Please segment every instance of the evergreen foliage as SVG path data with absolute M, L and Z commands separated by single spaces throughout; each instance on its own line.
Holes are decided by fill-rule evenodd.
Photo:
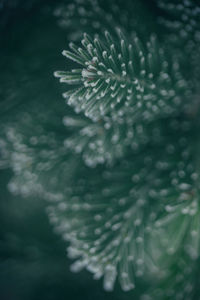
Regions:
M 133 289 L 138 278 L 151 282 L 148 294 L 142 295 L 140 299 L 197 299 L 200 243 L 199 141 L 199 119 L 200 29 L 200 1 L 185 0 L 169 1 L 156 0 L 151 2 L 136 0 L 127 2 L 119 0 L 108 1 L 76 0 L 71 4 L 58 7 L 55 12 L 60 24 L 72 32 L 70 36 L 73 41 L 69 45 L 70 50 L 64 50 L 63 55 L 67 57 L 67 70 L 55 72 L 55 76 L 66 85 L 67 90 L 63 94 L 68 108 L 67 112 L 58 109 L 58 114 L 63 122 L 53 121 L 52 112 L 44 113 L 20 114 L 15 126 L 5 124 L 1 131 L 1 155 L 0 164 L 7 164 L 12 168 L 14 175 L 9 185 L 10 192 L 26 197 L 35 195 L 49 202 L 47 210 L 49 218 L 55 229 L 69 243 L 68 256 L 75 260 L 70 269 L 75 272 L 85 268 L 93 273 L 95 279 L 104 278 L 104 288 L 109 291 L 113 290 L 116 278 L 125 292 Z M 50 123 L 50 129 L 46 126 Z

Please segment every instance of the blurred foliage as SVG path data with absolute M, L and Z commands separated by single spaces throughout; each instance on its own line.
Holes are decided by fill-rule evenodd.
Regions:
M 94 300 L 106 299 L 126 300 L 133 296 L 133 291 L 125 295 L 118 286 L 113 294 L 109 294 L 102 290 L 102 282 L 92 280 L 91 274 L 86 271 L 76 274 L 71 273 L 66 255 L 66 244 L 53 231 L 45 212 L 46 203 L 35 197 L 25 198 L 10 194 L 7 187 L 12 175 L 10 170 L 0 168 L 0 300 L 46 300 L 83 299 Z M 42 5 L 38 5 L 39 1 L 11 1 L 0 2 L 0 32 L 0 66 L 2 71 L 0 75 L 0 132 L 3 124 L 15 124 L 25 113 L 36 115 L 41 119 L 49 119 L 56 123 L 59 118 L 62 128 L 62 115 L 66 114 L 67 109 L 61 97 L 62 88 L 52 75 L 55 69 L 63 67 L 65 60 L 59 53 L 66 47 L 67 35 L 66 30 L 61 30 L 56 19 L 53 15 L 53 9 L 62 1 L 42 1 Z M 63 132 L 67 132 L 64 125 Z M 138 293 L 134 291 L 134 297 Z

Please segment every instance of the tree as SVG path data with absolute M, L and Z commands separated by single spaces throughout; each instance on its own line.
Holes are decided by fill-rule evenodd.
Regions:
M 123 1 L 119 0 L 109 1 L 75 0 L 73 4 L 61 5 L 55 12 L 60 24 L 72 31 L 69 50 L 64 50 L 62 54 L 71 60 L 72 70 L 54 72 L 60 81 L 70 86 L 63 95 L 69 108 L 62 120 L 67 130 L 63 129 L 53 117 L 53 112 L 34 114 L 30 117 L 20 119 L 15 128 L 5 126 L 2 141 L 4 160 L 8 161 L 14 172 L 13 178 L 9 185 L 11 191 L 26 196 L 36 195 L 50 202 L 47 211 L 49 218 L 55 229 L 70 245 L 68 249 L 68 256 L 76 260 L 70 269 L 75 272 L 85 268 L 93 273 L 95 279 L 104 277 L 104 288 L 109 291 L 113 289 L 117 277 L 124 292 L 133 289 L 137 278 L 143 278 L 149 282 L 150 290 L 142 299 L 197 299 L 198 283 L 197 279 L 200 241 L 199 174 L 199 106 L 200 10 L 199 2 L 190 0 L 180 1 Z

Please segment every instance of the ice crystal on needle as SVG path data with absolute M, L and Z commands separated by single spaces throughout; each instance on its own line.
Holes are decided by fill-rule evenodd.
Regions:
M 118 40 L 114 38 L 106 31 L 104 40 L 97 37 L 92 39 L 87 33 L 82 41 L 83 48 L 78 47 L 71 43 L 70 45 L 71 51 L 63 51 L 63 55 L 82 66 L 80 69 L 74 69 L 70 72 L 66 71 L 56 71 L 54 75 L 60 77 L 60 81 L 71 85 L 74 84 L 79 88 L 72 89 L 63 94 L 66 99 L 68 104 L 74 106 L 76 112 L 84 111 L 85 115 L 96 121 L 108 115 L 112 118 L 119 113 L 130 118 L 130 113 L 134 123 L 139 119 L 152 120 L 156 115 L 160 116 L 173 113 L 176 110 L 184 107 L 184 98 L 190 97 L 190 89 L 187 83 L 182 76 L 179 68 L 179 64 L 177 60 L 173 60 L 169 63 L 163 49 L 158 46 L 155 36 L 152 36 L 147 44 L 143 45 L 137 36 L 133 37 L 132 43 L 128 43 L 122 33 L 118 31 L 119 36 Z

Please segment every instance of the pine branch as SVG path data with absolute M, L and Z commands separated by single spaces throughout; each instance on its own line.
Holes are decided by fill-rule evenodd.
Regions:
M 91 118 L 95 121 L 100 119 L 109 114 L 112 116 L 116 115 L 120 110 L 126 116 L 130 111 L 135 122 L 139 119 L 152 120 L 157 115 L 161 116 L 170 114 L 179 108 L 184 107 L 184 99 L 190 95 L 190 89 L 180 72 L 178 61 L 166 62 L 166 57 L 163 51 L 157 44 L 154 35 L 144 47 L 137 37 L 134 38 L 133 44 L 128 44 L 124 36 L 119 31 L 119 39 L 117 42 L 107 31 L 105 34 L 106 40 L 102 41 L 98 38 L 91 39 L 86 33 L 82 42 L 84 48 L 78 48 L 74 44 L 70 44 L 72 51 L 63 51 L 64 55 L 82 66 L 82 69 L 74 69 L 70 72 L 55 72 L 55 76 L 60 77 L 60 81 L 70 84 L 77 84 L 79 87 L 64 93 L 67 103 L 75 107 L 76 112 L 84 111 L 85 115 Z
M 71 244 L 68 250 L 69 257 L 79 259 L 72 266 L 72 271 L 77 271 L 85 267 L 93 273 L 95 278 L 104 277 L 104 287 L 108 290 L 112 290 L 117 277 L 125 291 L 133 288 L 137 277 L 144 275 L 150 280 L 152 273 L 158 278 L 176 258 L 175 254 L 180 248 L 187 233 L 187 242 L 190 246 L 189 255 L 197 251 L 198 243 L 196 239 L 191 237 L 189 232 L 198 230 L 198 192 L 198 172 L 193 151 L 194 134 L 196 131 L 193 122 L 174 119 L 162 120 L 155 132 L 155 126 L 148 141 L 136 154 L 131 151 L 113 167 L 102 166 L 91 169 L 83 165 L 77 156 L 70 156 L 64 149 L 62 143 L 62 137 L 52 133 L 44 138 L 44 133 L 41 127 L 33 126 L 23 118 L 23 126 L 13 129 L 6 129 L 8 147 L 10 155 L 10 162 L 15 173 L 13 180 L 9 185 L 10 191 L 26 196 L 38 196 L 51 202 L 48 212 L 50 219 L 57 231 Z M 35 138 L 41 135 L 41 138 L 27 140 L 30 131 Z M 170 244 L 170 248 L 165 246 Z
M 171 254 L 170 260 L 174 262 L 175 256 L 171 255 L 181 247 L 185 234 L 188 233 L 188 242 L 191 247 L 191 252 L 195 251 L 197 243 L 190 238 L 188 223 L 185 219 L 180 228 L 181 220 L 185 218 L 192 223 L 191 214 L 198 221 L 198 209 L 192 209 L 198 206 L 198 193 L 193 189 L 196 183 L 195 168 L 190 140 L 192 140 L 190 129 L 183 123 L 181 128 L 176 121 L 171 121 L 168 126 L 169 134 L 164 136 L 163 140 L 156 139 L 154 143 L 148 144 L 145 150 L 135 155 L 131 153 L 114 167 L 110 169 L 106 168 L 87 171 L 87 169 L 79 170 L 80 181 L 75 180 L 71 185 L 71 191 L 68 195 L 68 202 L 62 202 L 57 206 L 52 205 L 49 210 L 50 219 L 66 240 L 70 241 L 69 257 L 78 259 L 71 268 L 75 272 L 85 267 L 93 273 L 95 278 L 104 277 L 104 288 L 108 290 L 112 289 L 117 275 L 124 291 L 134 287 L 134 278 L 143 274 L 153 274 L 158 277 L 168 265 L 163 266 L 165 256 Z M 197 229 L 195 220 L 192 226 Z M 95 177 L 96 171 L 100 175 Z M 164 210 L 166 217 L 162 216 Z M 166 243 L 170 248 L 166 249 Z

